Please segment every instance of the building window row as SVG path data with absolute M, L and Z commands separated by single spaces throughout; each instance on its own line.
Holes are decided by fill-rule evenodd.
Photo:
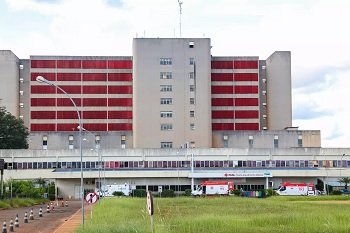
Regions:
M 161 142 L 161 148 L 172 148 L 173 147 L 173 143 L 171 142 Z
M 164 131 L 169 131 L 173 129 L 173 128 L 172 124 L 161 124 L 161 130 Z
M 161 98 L 160 100 L 160 104 L 163 105 L 172 105 L 173 101 L 172 98 Z
M 172 58 L 160 58 L 160 65 L 172 65 Z
M 172 79 L 172 72 L 160 72 L 160 79 Z
M 160 117 L 163 118 L 172 118 L 173 116 L 173 112 L 171 111 L 161 111 L 160 113 Z
M 172 92 L 173 88 L 172 90 L 172 85 L 160 85 L 160 91 L 163 92 Z

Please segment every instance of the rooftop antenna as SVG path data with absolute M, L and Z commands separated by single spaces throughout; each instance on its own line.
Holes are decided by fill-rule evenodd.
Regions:
M 180 33 L 180 39 L 182 37 L 181 34 L 181 20 L 182 10 L 182 6 L 183 2 L 179 0 L 178 0 L 179 8 L 179 23 L 180 31 L 179 29 Z

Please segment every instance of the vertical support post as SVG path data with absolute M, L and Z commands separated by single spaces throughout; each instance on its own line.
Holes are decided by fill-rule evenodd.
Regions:
M 1 182 L 0 186 L 1 184 L 1 188 L 0 192 L 1 190 L 0 197 L 1 199 L 3 196 L 3 192 L 4 194 L 3 189 L 3 176 L 4 170 L 2 169 L 0 169 L 1 171 L 1 179 L 0 184 Z
M 191 188 L 193 192 L 194 190 L 194 176 L 193 178 L 194 172 L 194 155 L 195 154 L 191 153 L 191 175 L 192 173 L 191 182 Z
M 266 188 L 264 189 L 268 189 L 269 187 L 269 180 L 267 176 L 266 179 Z

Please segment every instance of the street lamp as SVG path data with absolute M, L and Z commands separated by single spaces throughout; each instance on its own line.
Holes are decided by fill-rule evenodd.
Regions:
M 81 185 L 81 200 L 82 218 L 82 224 L 84 228 L 84 193 L 83 174 L 83 161 L 82 142 L 82 124 L 81 120 L 80 113 L 76 105 L 76 104 L 69 94 L 56 84 L 55 83 L 48 80 L 41 76 L 37 76 L 36 79 L 37 82 L 45 84 L 56 87 L 58 89 L 61 91 L 69 98 L 73 105 L 77 113 L 78 119 L 79 127 L 80 155 L 80 159 L 81 177 L 81 181 L 80 179 Z

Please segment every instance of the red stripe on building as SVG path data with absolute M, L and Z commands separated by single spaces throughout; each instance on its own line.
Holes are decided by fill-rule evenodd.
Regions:
M 107 81 L 107 74 L 105 73 L 84 73 L 83 76 L 83 81 Z
M 212 106 L 233 106 L 234 102 L 234 99 L 232 98 L 212 98 Z
M 83 86 L 83 94 L 107 94 L 107 86 Z
M 234 123 L 213 123 L 212 126 L 212 130 L 234 130 Z
M 107 124 L 97 123 L 99 124 L 92 124 L 88 123 L 90 124 L 84 124 L 83 127 L 88 130 L 91 131 L 107 131 Z
M 234 76 L 234 80 L 237 81 L 258 81 L 258 74 L 256 73 L 235 73 Z
M 107 119 L 107 111 L 84 111 L 82 116 L 84 120 L 85 119 Z
M 31 60 L 31 68 L 56 68 L 56 60 Z
M 31 73 L 31 81 L 36 81 L 37 76 L 41 76 L 50 81 L 56 81 L 56 74 L 54 73 Z
M 31 98 L 31 106 L 55 106 L 56 104 L 56 99 L 54 98 Z
M 78 116 L 76 111 L 58 111 L 57 114 L 57 119 L 78 119 Z M 81 112 L 80 113 L 81 115 Z
M 55 124 L 31 124 L 30 130 L 33 131 L 55 131 Z
M 212 119 L 233 119 L 234 117 L 234 111 L 232 110 L 218 110 L 216 111 L 212 111 Z
M 108 81 L 132 81 L 132 74 L 130 73 L 109 73 L 108 76 Z
M 211 61 L 211 68 L 214 69 L 233 69 L 233 61 Z
M 56 87 L 44 85 L 32 85 L 31 88 L 31 93 L 34 94 L 55 94 L 56 92 Z
M 235 60 L 234 63 L 234 69 L 257 69 L 258 67 L 258 62 L 257 60 L 253 61 L 249 60 L 250 61 Z
M 108 63 L 108 69 L 132 69 L 132 61 L 130 60 L 109 60 Z
M 60 85 L 60 86 L 63 90 L 69 94 L 80 94 L 81 92 L 81 86 L 68 86 Z M 58 89 L 57 92 L 59 94 L 63 94 L 63 92 L 62 91 Z
M 57 106 L 73 106 L 72 101 L 71 103 L 70 99 L 64 98 L 57 98 Z M 77 106 L 81 106 L 81 99 L 79 98 L 72 98 L 75 103 Z
M 235 130 L 259 130 L 259 123 L 236 123 L 235 126 Z
M 79 124 L 77 123 L 74 123 L 70 124 L 57 124 L 57 131 L 80 131 L 78 130 L 78 126 Z M 85 128 L 85 124 L 83 127 Z
M 259 118 L 259 111 L 255 110 L 239 110 L 235 111 L 235 118 L 240 119 L 252 119 Z
M 132 94 L 132 86 L 108 86 L 108 94 Z
M 128 123 L 111 123 L 109 124 L 108 125 L 108 130 L 111 131 L 132 131 L 132 124 Z
M 105 60 L 84 60 L 83 59 L 82 64 L 83 69 L 106 69 L 107 67 L 107 61 Z
M 258 86 L 235 86 L 234 88 L 234 92 L 237 94 L 257 94 L 258 92 Z
M 31 111 L 31 119 L 56 119 L 56 112 L 54 111 Z
M 132 111 L 109 111 L 108 114 L 108 119 L 132 119 Z
M 108 105 L 111 106 L 132 106 L 132 98 L 112 98 L 108 99 Z
M 84 98 L 83 101 L 83 106 L 107 106 L 107 99 L 105 98 Z
M 233 94 L 233 86 L 212 86 L 211 89 L 212 94 Z
M 233 73 L 211 73 L 211 81 L 233 81 Z
M 235 105 L 238 106 L 258 106 L 258 98 L 236 98 L 235 101 Z
M 81 67 L 81 60 L 57 60 L 57 68 L 71 68 L 75 69 L 73 68 L 80 69 Z
M 57 73 L 57 81 L 81 81 L 81 74 L 79 73 Z

